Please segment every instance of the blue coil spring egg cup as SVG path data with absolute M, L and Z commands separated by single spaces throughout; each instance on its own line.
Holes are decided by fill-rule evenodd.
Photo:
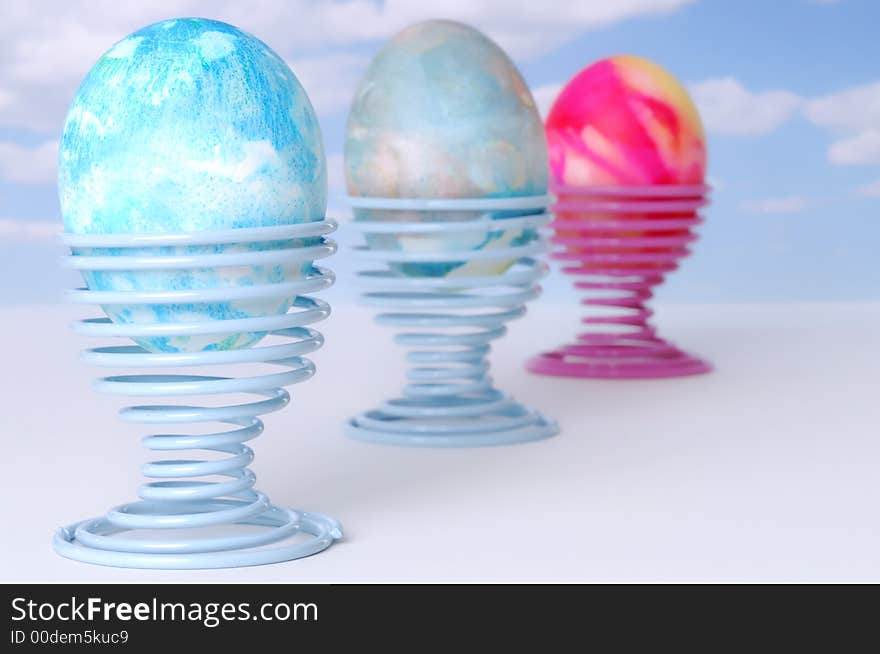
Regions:
M 114 323 L 103 317 L 74 322 L 75 332 L 96 337 L 146 338 L 187 335 L 210 335 L 253 331 L 269 333 L 271 343 L 242 349 L 183 352 L 150 352 L 137 345 L 99 347 L 83 351 L 82 360 L 101 367 L 157 369 L 265 364 L 283 367 L 285 371 L 235 377 L 198 374 L 121 374 L 101 378 L 94 383 L 98 392 L 126 396 L 157 397 L 249 395 L 254 401 L 207 406 L 152 404 L 127 407 L 120 412 L 124 421 L 149 425 L 199 425 L 214 423 L 233 426 L 230 430 L 188 435 L 182 430 L 145 436 L 144 446 L 159 453 L 195 450 L 212 453 L 210 460 L 182 459 L 156 461 L 143 465 L 143 475 L 155 479 L 139 487 L 140 500 L 113 508 L 103 517 L 85 520 L 57 530 L 52 544 L 63 557 L 95 564 L 134 568 L 183 569 L 236 567 L 281 562 L 318 553 L 343 536 L 339 523 L 328 516 L 278 507 L 254 487 L 256 477 L 248 467 L 255 456 L 246 442 L 260 435 L 264 426 L 259 416 L 285 408 L 290 398 L 284 387 L 304 381 L 315 373 L 314 363 L 303 356 L 322 347 L 323 336 L 307 326 L 324 319 L 331 313 L 328 303 L 302 295 L 329 287 L 335 279 L 331 271 L 314 265 L 313 273 L 295 281 L 193 290 L 141 291 L 98 291 L 82 288 L 69 292 L 73 303 L 108 305 L 162 305 L 294 297 L 292 309 L 285 314 L 248 318 L 168 323 Z M 65 261 L 79 271 L 196 269 L 313 261 L 333 254 L 337 245 L 325 236 L 336 229 L 334 221 L 326 219 L 318 222 L 281 226 L 179 234 L 116 235 L 64 234 L 63 239 L 75 252 Z M 308 239 L 309 244 L 292 240 L 288 248 L 265 251 L 187 255 L 125 256 L 124 248 L 200 245 L 273 241 L 281 239 Z M 121 256 L 76 255 L 78 248 L 123 248 Z
M 559 432 L 557 424 L 494 388 L 489 372 L 490 343 L 506 334 L 505 323 L 525 315 L 525 303 L 540 295 L 538 280 L 547 273 L 547 266 L 534 257 L 547 248 L 542 239 L 536 239 L 520 245 L 473 250 L 415 251 L 359 246 L 354 254 L 360 259 L 385 268 L 359 271 L 358 284 L 364 289 L 363 300 L 369 306 L 390 310 L 376 316 L 377 323 L 406 330 L 395 336 L 395 343 L 411 349 L 405 360 L 412 365 L 401 398 L 392 399 L 347 421 L 345 432 L 350 438 L 378 444 L 431 447 L 471 447 L 509 445 L 547 438 Z M 487 234 L 501 230 L 537 229 L 552 218 L 546 210 L 550 196 L 459 199 L 403 199 L 348 196 L 350 207 L 378 212 L 482 212 L 478 220 L 437 222 L 369 220 L 352 221 L 346 226 L 364 235 L 422 235 Z M 404 264 L 444 264 L 475 261 L 488 262 L 516 261 L 503 273 L 438 277 L 401 275 L 392 268 Z M 527 215 L 493 219 L 495 212 L 531 212 Z

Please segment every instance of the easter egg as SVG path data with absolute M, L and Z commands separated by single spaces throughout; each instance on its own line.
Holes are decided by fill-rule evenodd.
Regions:
M 555 101 L 546 120 L 546 130 L 551 172 L 556 183 L 575 186 L 703 184 L 706 162 L 705 136 L 697 110 L 686 91 L 673 75 L 655 63 L 636 56 L 614 56 L 599 61 L 585 68 L 566 84 Z
M 547 155 L 542 123 L 532 96 L 516 66 L 499 46 L 474 28 L 452 21 L 432 20 L 410 26 L 392 38 L 373 59 L 354 96 L 347 124 L 345 147 L 345 172 L 349 195 L 388 198 L 501 198 L 542 195 L 547 191 Z M 536 212 L 505 210 L 488 214 L 500 224 L 494 231 L 456 231 L 448 233 L 367 235 L 369 247 L 417 252 L 468 251 L 524 245 L 538 237 L 534 229 L 505 229 L 502 219 Z M 417 276 L 500 274 L 512 264 L 510 260 L 446 261 L 439 263 L 403 263 L 394 266 L 401 273 Z M 355 209 L 355 219 L 409 222 L 471 221 L 487 217 L 484 211 L 396 211 Z
M 308 97 L 289 67 L 263 42 L 231 25 L 206 19 L 190 18 L 158 22 L 126 37 L 105 53 L 88 73 L 71 104 L 60 141 L 58 187 L 66 232 L 78 234 L 159 234 L 265 227 L 318 221 L 325 217 L 327 188 L 326 165 L 319 125 Z M 185 290 L 257 285 L 296 280 L 315 271 L 311 261 L 265 265 L 224 266 L 190 270 L 86 271 L 83 276 L 89 289 L 118 291 Z M 286 313 L 295 298 L 280 298 L 166 305 L 109 305 L 102 308 L 114 322 L 138 324 L 251 318 Z M 245 252 L 291 247 L 291 241 L 274 241 L 151 248 L 74 248 L 74 254 L 159 256 Z M 150 351 L 181 351 L 241 348 L 259 341 L 264 332 L 135 339 Z
M 681 84 L 669 72 L 653 62 L 634 56 L 615 56 L 598 61 L 579 72 L 560 92 L 547 118 L 546 128 L 551 174 L 559 201 L 554 213 L 562 221 L 589 221 L 582 230 L 560 229 L 556 232 L 561 238 L 583 236 L 585 230 L 599 241 L 616 244 L 590 247 L 568 247 L 569 251 L 596 255 L 594 263 L 587 259 L 582 268 L 607 269 L 606 257 L 617 258 L 616 269 L 668 269 L 668 261 L 689 238 L 687 228 L 663 230 L 636 230 L 626 226 L 627 222 L 692 219 L 696 216 L 706 169 L 705 136 L 697 109 Z M 566 210 L 572 203 L 596 206 L 590 210 Z M 657 190 L 653 196 L 649 188 L 674 185 L 691 188 Z M 653 205 L 649 212 L 638 207 Z M 641 187 L 635 192 L 625 190 L 632 187 Z M 603 211 L 602 205 L 615 207 Z

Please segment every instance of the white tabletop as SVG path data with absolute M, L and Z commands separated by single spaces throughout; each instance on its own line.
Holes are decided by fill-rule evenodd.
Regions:
M 880 580 L 880 474 L 880 403 L 878 397 L 880 304 L 784 304 L 665 306 L 657 312 L 663 335 L 710 359 L 718 368 L 710 375 L 676 380 L 607 382 L 538 377 L 525 372 L 521 363 L 541 345 L 557 346 L 576 331 L 577 305 L 537 301 L 492 352 L 493 372 L 498 386 L 560 421 L 564 431 L 548 441 L 503 448 L 450 450 L 392 448 L 351 442 L 340 434 L 344 418 L 398 392 L 404 369 L 402 351 L 391 343 L 391 330 L 373 325 L 370 310 L 340 300 L 322 329 L 328 338 L 325 349 L 315 355 L 317 377 L 292 388 L 292 406 L 267 418 L 266 434 L 255 442 L 257 483 L 276 503 L 331 514 L 343 522 L 347 538 L 320 555 L 280 565 L 231 570 L 180 572 L 119 570 L 76 563 L 55 556 L 50 544 L 54 529 L 134 498 L 146 454 L 139 444 L 139 428 L 120 423 L 113 410 L 123 403 L 92 392 L 88 384 L 99 372 L 77 361 L 77 351 L 89 342 L 65 329 L 75 309 L 35 306 L 0 311 L 4 359 L 2 426 L 5 447 L 2 480 L 4 520 L 0 580 L 59 581 L 647 581 Z

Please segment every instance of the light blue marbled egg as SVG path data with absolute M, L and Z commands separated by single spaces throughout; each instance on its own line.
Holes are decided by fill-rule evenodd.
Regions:
M 59 193 L 66 231 L 79 234 L 168 233 L 271 226 L 316 221 L 325 216 L 327 188 L 325 157 L 317 118 L 307 96 L 289 67 L 264 43 L 231 25 L 206 19 L 188 18 L 157 23 L 126 37 L 102 56 L 82 83 L 69 110 L 59 146 Z M 93 272 L 83 274 L 88 287 L 95 290 L 147 290 L 196 289 L 263 284 L 294 280 L 314 271 L 311 262 L 273 265 L 225 267 L 196 270 Z M 149 323 L 256 317 L 287 312 L 294 297 L 262 300 L 151 306 L 107 306 L 103 309 L 114 322 Z M 240 348 L 256 343 L 263 333 L 240 333 L 215 336 L 138 339 L 141 345 L 155 351 Z M 291 243 L 275 242 L 201 246 L 131 249 L 108 248 L 76 251 L 121 256 L 132 254 L 220 253 L 275 249 Z
M 434 20 L 416 24 L 400 32 L 376 55 L 357 90 L 348 119 L 345 149 L 346 176 L 349 195 L 398 198 L 500 198 L 546 194 L 548 167 L 543 126 L 532 95 L 511 59 L 492 41 L 474 28 L 452 21 Z M 465 232 L 454 235 L 369 236 L 368 244 L 377 248 L 415 251 L 474 250 L 524 244 L 538 237 L 534 230 L 499 230 L 488 233 Z M 399 265 L 396 269 L 414 276 L 449 276 L 502 273 L 513 262 L 505 261 Z M 431 221 L 476 220 L 481 214 L 471 212 L 386 212 L 357 210 L 356 220 Z M 497 219 L 530 213 L 508 211 L 492 214 Z

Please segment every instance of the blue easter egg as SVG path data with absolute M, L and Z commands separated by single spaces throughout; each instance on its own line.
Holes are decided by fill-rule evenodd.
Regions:
M 394 198 L 502 198 L 537 195 L 547 193 L 548 165 L 543 125 L 532 96 L 519 71 L 504 51 L 486 36 L 467 25 L 445 20 L 432 20 L 410 26 L 392 38 L 375 57 L 356 92 L 348 119 L 345 146 L 346 179 L 349 195 Z M 376 248 L 426 252 L 474 250 L 522 245 L 538 237 L 533 229 L 504 229 L 501 221 L 497 232 L 461 232 L 454 234 L 370 235 L 367 243 Z M 502 273 L 513 261 L 488 261 L 396 264 L 395 269 L 414 276 L 448 276 Z M 357 220 L 414 221 L 420 222 L 477 220 L 484 214 L 473 212 L 423 212 L 356 210 Z M 491 214 L 492 218 L 500 219 L 534 212 L 503 211 Z
M 189 18 L 158 22 L 126 37 L 101 57 L 82 83 L 69 109 L 60 143 L 59 164 L 59 194 L 66 231 L 79 234 L 133 234 L 195 232 L 305 223 L 324 219 L 327 193 L 326 164 L 319 125 L 306 93 L 286 63 L 263 42 L 231 25 L 207 19 Z M 274 283 L 298 279 L 313 272 L 312 262 L 186 270 L 84 272 L 86 284 L 93 290 L 146 290 L 201 289 Z M 287 312 L 294 297 L 257 300 L 167 305 L 108 305 L 103 308 L 113 321 L 127 323 L 181 322 L 259 317 Z M 203 336 L 136 339 L 153 352 L 240 348 L 256 343 L 265 333 L 255 332 Z M 292 245 L 287 240 L 183 247 L 78 249 L 75 253 L 127 256 L 133 254 L 209 254 L 275 249 Z

